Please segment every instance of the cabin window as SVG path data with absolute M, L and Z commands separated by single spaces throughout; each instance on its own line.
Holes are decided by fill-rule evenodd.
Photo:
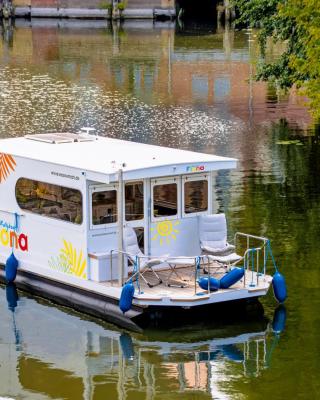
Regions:
M 15 192 L 17 202 L 21 209 L 40 215 L 77 224 L 81 224 L 83 219 L 82 208 L 82 193 L 78 190 L 24 178 L 20 178 L 17 182 Z
M 135 182 L 129 182 L 125 184 L 125 217 L 126 221 L 140 220 L 144 218 L 144 189 L 142 180 Z
M 117 223 L 117 190 L 113 189 L 114 190 L 109 190 L 97 191 L 92 193 L 92 224 L 96 226 L 97 225 L 101 225 L 113 223 Z
M 191 180 L 189 181 L 185 181 L 184 186 L 184 214 L 199 213 L 204 212 L 208 210 L 208 180 Z
M 178 188 L 177 183 L 164 183 L 162 184 L 155 184 L 153 187 L 153 215 L 155 218 L 175 216 L 178 212 Z

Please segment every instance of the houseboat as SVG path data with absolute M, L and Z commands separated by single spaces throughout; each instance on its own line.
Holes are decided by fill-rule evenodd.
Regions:
M 93 135 L 89 129 L 81 133 L 57 133 L 37 134 L 0 140 L 0 260 L 2 281 L 14 280 L 18 287 L 61 304 L 135 330 L 135 319 L 153 309 L 190 308 L 236 300 L 256 298 L 266 295 L 272 281 L 266 270 L 270 242 L 267 238 L 237 233 L 234 245 L 228 244 L 225 215 L 214 213 L 212 189 L 215 175 L 219 170 L 228 170 L 236 167 L 236 159 L 120 140 Z M 120 309 L 125 287 L 133 288 L 128 307 Z M 17 274 L 8 274 L 12 254 L 18 262 Z

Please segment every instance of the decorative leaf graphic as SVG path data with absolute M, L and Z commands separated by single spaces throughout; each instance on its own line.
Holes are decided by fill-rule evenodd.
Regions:
M 10 173 L 15 170 L 16 163 L 14 159 L 11 155 L 3 153 L 0 153 L 0 183 L 6 180 Z
M 66 240 L 63 240 L 64 246 L 60 251 L 60 257 L 63 264 L 69 265 L 71 274 L 81 278 L 87 279 L 86 270 L 86 260 L 83 254 L 82 249 L 78 255 L 76 250 L 73 246 L 71 242 L 67 242 Z

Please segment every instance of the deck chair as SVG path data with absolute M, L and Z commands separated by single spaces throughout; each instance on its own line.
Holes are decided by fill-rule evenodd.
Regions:
M 203 254 L 208 255 L 208 261 L 214 261 L 223 264 L 231 265 L 239 261 L 243 258 L 235 253 L 235 247 L 227 242 L 227 227 L 225 214 L 206 215 L 199 216 L 199 230 L 200 246 Z
M 139 261 L 140 271 L 135 271 L 131 278 L 137 278 L 138 274 L 150 288 L 162 283 L 162 281 L 158 274 L 153 270 L 153 267 L 162 263 L 165 262 L 165 259 L 151 257 L 145 256 L 138 246 L 138 242 L 136 234 L 132 227 L 126 227 L 124 230 L 124 251 L 131 262 L 135 264 L 137 257 Z M 154 275 L 157 280 L 156 285 L 149 282 L 144 275 L 148 270 Z

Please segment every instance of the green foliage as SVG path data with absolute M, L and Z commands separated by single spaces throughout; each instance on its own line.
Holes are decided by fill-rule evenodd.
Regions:
M 308 96 L 312 113 L 316 118 L 320 118 L 320 13 L 319 0 L 234 0 L 234 4 L 238 7 L 240 14 L 238 21 L 251 27 L 260 27 L 259 39 L 263 60 L 258 66 L 256 78 L 260 80 L 274 80 L 280 88 L 288 89 L 294 85 L 299 88 L 301 94 Z M 264 60 L 267 38 L 271 38 L 276 42 L 286 42 L 286 48 L 282 54 L 276 61 L 269 63 Z
M 104 1 L 100 3 L 100 8 L 103 9 L 108 10 L 110 14 L 111 11 L 112 13 L 112 9 L 113 7 L 112 2 L 106 1 Z
M 124 2 L 120 2 L 117 4 L 117 8 L 119 11 L 123 11 L 125 8 L 126 7 Z

